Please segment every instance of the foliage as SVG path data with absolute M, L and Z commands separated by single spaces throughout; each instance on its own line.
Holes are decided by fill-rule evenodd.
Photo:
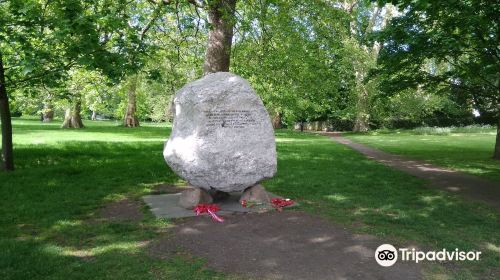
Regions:
M 120 27 L 127 26 L 127 19 L 123 12 L 127 1 L 105 1 L 91 0 L 83 2 L 74 0 L 54 1 L 26 0 L 0 1 L 0 27 L 0 49 L 4 56 L 4 63 L 6 67 L 7 87 L 11 89 L 31 84 L 40 84 L 48 87 L 52 87 L 63 81 L 68 69 L 75 65 L 93 69 L 98 68 L 113 76 L 119 76 L 121 70 L 125 68 L 123 48 L 120 47 L 124 37 L 116 33 Z M 105 45 L 114 43 L 111 52 Z
M 414 134 L 419 135 L 450 135 L 452 128 L 448 127 L 418 127 L 412 130 L 413 135 Z
M 365 113 L 372 127 L 414 127 L 420 125 L 466 125 L 474 122 L 470 112 L 478 103 L 477 98 L 459 97 L 454 93 L 464 93 L 460 87 L 433 83 L 423 83 L 417 88 L 409 81 L 419 79 L 420 74 L 433 73 L 433 82 L 439 77 L 445 78 L 456 72 L 449 62 L 421 53 L 414 58 L 410 68 L 400 60 L 405 54 L 397 51 L 410 38 L 397 35 L 404 26 L 413 22 L 406 18 L 419 13 L 407 11 L 398 15 L 386 31 L 381 31 L 394 9 L 376 5 L 367 1 L 346 1 L 342 4 L 325 1 L 311 1 L 306 4 L 295 0 L 238 1 L 231 70 L 249 80 L 263 100 L 271 115 L 280 114 L 288 125 L 298 121 L 326 120 L 343 128 L 349 128 L 357 117 Z M 11 94 L 14 111 L 30 114 L 40 113 L 43 109 L 42 104 L 49 102 L 56 104 L 55 112 L 60 115 L 64 97 L 69 97 L 66 83 L 74 68 L 90 74 L 98 87 L 81 91 L 85 116 L 91 112 L 122 119 L 125 109 L 129 76 L 138 72 L 140 77 L 137 89 L 137 111 L 139 119 L 163 121 L 169 118 L 167 113 L 173 94 L 184 84 L 201 76 L 205 44 L 209 27 L 206 11 L 183 1 L 175 5 L 165 5 L 152 1 L 132 1 L 129 6 L 120 1 L 93 0 L 76 5 L 67 16 L 84 13 L 80 27 L 62 12 L 72 1 L 66 0 L 57 5 L 40 1 L 4 3 L 2 11 L 12 26 L 22 26 L 24 17 L 34 18 L 27 27 L 24 37 L 32 43 L 20 44 L 13 35 L 15 28 L 4 28 L 5 39 L 14 43 L 10 46 L 4 45 L 8 65 L 18 65 L 10 68 L 8 76 L 29 79 Z M 383 42 L 382 55 L 379 60 L 384 71 L 379 76 L 368 78 L 367 73 L 377 65 L 377 45 L 372 36 L 373 30 L 382 32 L 376 39 Z M 9 52 L 22 50 L 21 46 L 34 57 L 30 60 L 14 59 Z M 72 41 L 65 38 L 78 26 L 80 39 Z M 476 96 L 484 103 L 491 105 L 491 99 Z M 400 13 L 407 3 L 401 0 L 398 4 Z M 51 63 L 57 64 L 53 71 L 46 72 Z M 58 52 L 51 51 L 49 45 L 57 45 Z M 84 40 L 98 43 L 93 45 L 79 43 Z M 423 69 L 419 75 L 413 75 L 416 68 Z M 56 32 L 64 22 L 66 30 Z M 44 9 L 45 13 L 38 17 L 34 14 Z M 44 73 L 43 78 L 36 79 L 36 73 Z M 36 69 L 23 65 L 30 61 Z M 42 23 L 61 20 L 51 25 Z M 432 50 L 422 45 L 419 50 Z M 407 80 L 401 81 L 403 71 Z M 417 10 L 423 7 L 416 5 L 412 8 Z M 43 32 L 35 32 L 41 25 Z M 407 56 L 414 56 L 414 52 L 407 52 Z M 368 96 L 365 101 L 362 96 L 365 92 Z M 483 117 L 479 121 L 489 121 Z
M 346 13 L 323 1 L 311 1 L 306 4 L 301 1 L 250 1 L 241 8 L 241 17 L 238 36 L 234 48 L 233 71 L 248 79 L 259 93 L 271 114 L 284 113 L 284 117 L 289 123 L 299 120 L 310 120 L 323 118 L 342 107 L 347 89 L 351 73 L 346 64 L 348 60 L 341 51 L 342 39 L 347 33 L 345 25 Z
M 447 1 L 419 1 L 401 0 L 399 1 L 378 1 L 382 3 L 389 2 L 395 4 L 401 13 L 399 17 L 394 18 L 389 26 L 379 34 L 379 38 L 384 44 L 379 60 L 381 66 L 382 86 L 386 91 L 395 92 L 408 88 L 446 92 L 464 96 L 470 100 L 475 108 L 484 114 L 498 114 L 500 101 L 499 83 L 498 74 L 500 70 L 498 42 L 499 38 L 498 14 L 500 14 L 500 3 L 482 0 L 462 1 L 454 1 L 452 5 Z

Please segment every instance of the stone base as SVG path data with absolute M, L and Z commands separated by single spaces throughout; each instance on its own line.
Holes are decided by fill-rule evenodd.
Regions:
M 179 199 L 178 204 L 180 206 L 186 209 L 193 209 L 196 205 L 201 204 L 211 204 L 213 201 L 212 196 L 206 191 L 202 189 L 198 188 L 191 188 L 182 192 Z
M 213 189 L 209 191 L 209 193 L 212 197 L 214 203 L 222 202 L 226 200 L 230 197 L 230 193 L 225 192 Z
M 244 200 L 248 202 L 252 202 L 257 203 L 269 205 L 271 204 L 271 200 L 268 194 L 262 185 L 258 184 L 255 185 L 250 187 L 245 190 L 240 198 L 240 203 Z
M 178 204 L 181 193 L 177 193 L 175 194 L 163 194 L 147 195 L 143 197 L 143 199 L 154 215 L 158 218 L 179 218 L 196 216 L 193 210 L 189 210 L 180 206 Z M 219 205 L 221 210 L 216 214 L 224 216 L 229 215 L 251 213 L 260 213 L 263 209 L 259 207 L 249 208 L 242 207 L 238 200 L 241 198 L 241 192 L 237 192 L 235 193 L 230 193 L 229 198 L 217 204 Z M 282 198 L 271 193 L 267 193 L 270 198 Z M 298 206 L 296 202 L 293 206 L 284 207 L 287 208 Z M 275 208 L 269 208 L 269 210 L 273 210 Z

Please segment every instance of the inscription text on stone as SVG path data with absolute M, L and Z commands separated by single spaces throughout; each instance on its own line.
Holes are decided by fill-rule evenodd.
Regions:
M 247 128 L 245 127 L 256 125 L 257 123 L 253 115 L 251 110 L 208 110 L 204 112 L 207 119 L 207 127 L 210 128 L 218 127 L 229 128 Z

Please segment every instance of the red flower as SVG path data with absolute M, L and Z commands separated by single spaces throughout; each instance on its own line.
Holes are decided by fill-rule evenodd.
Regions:
M 196 214 L 197 216 L 203 214 L 203 213 L 207 213 L 211 216 L 213 220 L 220 222 L 223 222 L 224 220 L 223 218 L 216 215 L 215 213 L 220 210 L 219 206 L 216 204 L 198 204 L 193 210 Z
M 288 206 L 293 205 L 294 203 L 294 201 L 290 199 L 273 198 L 271 201 L 273 205 L 278 211 L 282 211 L 282 208 Z

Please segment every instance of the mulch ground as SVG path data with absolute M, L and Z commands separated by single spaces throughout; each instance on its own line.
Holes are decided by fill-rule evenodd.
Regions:
M 129 199 L 125 199 L 120 201 L 110 203 L 101 208 L 99 212 L 99 218 L 115 222 L 127 221 L 131 221 L 135 222 L 143 220 L 144 215 L 142 211 L 142 205 L 140 202 Z
M 175 233 L 151 243 L 149 250 L 152 256 L 168 259 L 175 255 L 184 253 L 205 258 L 208 262 L 208 266 L 216 270 L 231 274 L 250 276 L 259 279 L 421 279 L 421 267 L 413 263 L 397 263 L 391 267 L 380 267 L 374 259 L 375 248 L 384 243 L 371 236 L 353 234 L 342 228 L 333 224 L 325 219 L 298 211 L 290 211 L 278 212 L 274 211 L 262 214 L 226 215 L 224 223 L 216 223 L 206 216 L 187 218 L 178 222 L 174 228 Z

